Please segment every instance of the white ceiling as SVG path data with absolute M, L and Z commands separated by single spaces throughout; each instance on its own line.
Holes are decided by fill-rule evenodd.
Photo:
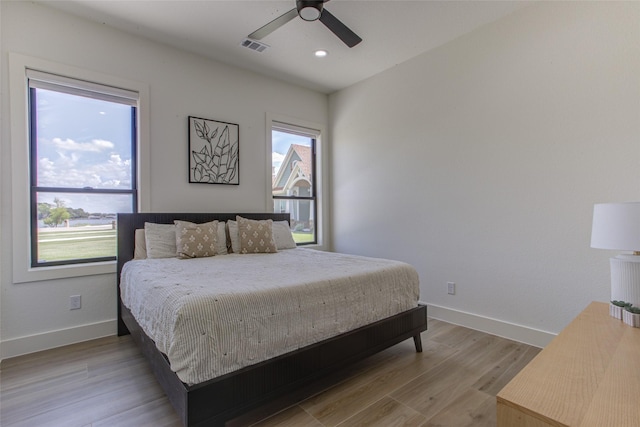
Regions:
M 358 82 L 463 35 L 529 4 L 524 1 L 398 1 L 334 0 L 324 4 L 327 9 L 363 39 L 362 43 L 350 49 L 345 45 L 319 21 L 306 22 L 297 17 L 261 40 L 271 48 L 260 54 L 240 46 L 242 39 L 268 22 L 295 7 L 295 0 L 278 1 L 260 0 L 256 1 L 178 0 L 163 1 L 139 0 L 40 0 L 40 3 L 106 24 L 116 28 L 226 63 L 326 93 L 330 93 Z M 326 49 L 330 55 L 321 59 L 314 57 L 313 52 L 318 49 Z

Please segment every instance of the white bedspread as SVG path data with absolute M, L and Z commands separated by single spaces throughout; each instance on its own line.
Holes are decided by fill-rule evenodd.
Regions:
M 127 262 L 123 268 L 121 279 L 122 299 L 147 335 L 154 340 L 159 350 L 166 354 L 174 371 L 184 383 L 195 384 L 277 356 L 390 316 L 417 306 L 419 291 L 418 275 L 414 268 L 402 262 L 340 254 L 298 248 L 271 254 L 238 255 L 234 254 L 195 259 L 146 259 Z

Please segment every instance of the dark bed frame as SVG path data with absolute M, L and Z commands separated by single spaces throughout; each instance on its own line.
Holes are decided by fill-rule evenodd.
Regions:
M 150 364 L 151 368 L 185 427 L 224 426 L 225 422 L 289 393 L 349 364 L 363 359 L 409 338 L 413 338 L 417 353 L 422 351 L 420 332 L 427 330 L 426 306 L 422 305 L 380 321 L 283 355 L 192 386 L 183 383 L 171 369 L 168 360 L 156 347 L 154 342 L 144 333 L 130 312 L 122 303 L 120 297 L 120 277 L 123 265 L 133 258 L 135 229 L 144 228 L 144 222 L 171 223 L 176 219 L 200 223 L 215 220 L 226 221 L 231 219 L 235 220 L 236 214 L 178 213 L 140 213 L 136 214 L 118 214 L 117 229 L 118 260 L 117 264 L 118 324 L 118 336 L 131 334 Z M 261 213 L 238 214 L 249 219 L 289 220 L 289 214 Z

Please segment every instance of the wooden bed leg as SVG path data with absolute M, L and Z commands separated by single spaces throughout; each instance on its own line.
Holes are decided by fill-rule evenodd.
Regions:
M 422 351 L 422 346 L 421 335 L 419 334 L 413 336 L 414 344 L 415 344 L 416 352 L 421 353 Z

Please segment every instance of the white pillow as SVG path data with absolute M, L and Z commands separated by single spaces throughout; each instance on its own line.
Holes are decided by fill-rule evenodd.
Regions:
M 163 224 L 149 223 L 145 222 L 145 239 L 147 255 L 147 258 L 168 258 L 177 256 L 176 241 L 176 229 L 174 224 Z
M 217 235 L 216 248 L 216 255 L 221 255 L 228 254 L 227 245 L 226 231 L 225 222 L 219 220 L 218 225 Z
M 145 229 L 136 229 L 134 239 L 134 259 L 143 259 L 147 258 L 146 244 L 145 239 Z
M 286 249 L 293 249 L 297 247 L 292 235 L 288 221 L 273 221 L 272 228 L 273 238 L 276 244 L 277 250 Z
M 228 232 L 231 244 L 231 249 L 232 253 L 240 253 L 241 251 L 240 241 L 238 233 L 238 226 L 236 220 L 228 220 L 227 223 Z

